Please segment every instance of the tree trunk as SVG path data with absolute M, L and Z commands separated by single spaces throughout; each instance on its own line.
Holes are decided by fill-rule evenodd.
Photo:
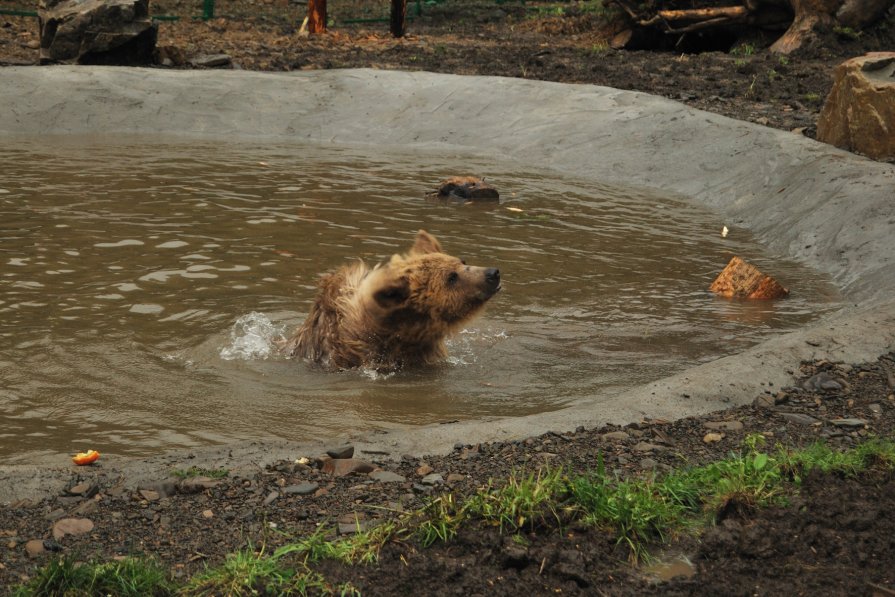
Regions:
M 327 15 L 327 7 L 326 0 L 308 0 L 308 32 L 312 34 L 326 33 Z
M 789 54 L 801 47 L 806 40 L 811 37 L 821 28 L 830 29 L 835 24 L 834 14 L 841 4 L 843 0 L 787 0 L 788 5 L 792 8 L 794 16 L 791 26 L 769 49 L 773 52 L 784 54 Z
M 390 31 L 394 37 L 398 38 L 403 37 L 406 32 L 406 18 L 407 0 L 391 0 L 390 25 Z

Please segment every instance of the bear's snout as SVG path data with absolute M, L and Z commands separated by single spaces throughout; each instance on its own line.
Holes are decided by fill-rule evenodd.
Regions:
M 484 272 L 485 290 L 484 294 L 486 299 L 491 297 L 494 294 L 500 290 L 500 273 L 498 268 L 487 268 Z

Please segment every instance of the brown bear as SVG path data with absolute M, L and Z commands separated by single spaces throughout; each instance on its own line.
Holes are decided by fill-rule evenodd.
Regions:
M 331 369 L 369 368 L 384 372 L 394 371 L 406 366 L 430 364 L 446 357 L 445 338 L 472 319 L 501 287 L 499 269 L 470 266 L 460 259 L 444 253 L 438 239 L 421 229 L 407 255 L 394 255 L 387 263 L 371 268 L 361 261 L 345 266 L 321 279 L 317 296 L 306 320 L 285 343 L 283 349 L 288 356 L 297 356 Z

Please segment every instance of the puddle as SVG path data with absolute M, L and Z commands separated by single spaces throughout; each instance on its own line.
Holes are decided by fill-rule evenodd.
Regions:
M 21 140 L 1 148 L 0 227 L 0 448 L 10 463 L 89 447 L 110 453 L 138 455 L 244 439 L 308 440 L 451 420 L 525 415 L 559 409 L 591 396 L 602 397 L 744 349 L 769 336 L 797 328 L 839 306 L 834 288 L 816 273 L 766 253 L 740 228 L 721 238 L 722 220 L 677 200 L 570 179 L 484 158 L 414 153 L 405 155 L 306 145 L 145 141 L 64 140 L 42 145 Z M 271 342 L 298 325 L 312 302 L 317 275 L 358 257 L 375 263 L 407 248 L 419 227 L 438 235 L 447 251 L 473 264 L 499 266 L 505 286 L 483 316 L 449 342 L 450 358 L 440 366 L 384 376 L 362 371 L 327 374 L 278 356 Z M 713 297 L 705 288 L 734 253 L 754 262 L 793 291 L 790 299 L 774 302 L 735 302 Z M 503 193 L 500 206 L 427 204 L 423 194 L 445 175 L 482 174 Z
M 686 556 L 680 555 L 672 558 L 657 560 L 642 568 L 642 572 L 648 577 L 658 583 L 667 582 L 677 578 L 692 578 L 696 573 L 696 569 L 693 563 Z

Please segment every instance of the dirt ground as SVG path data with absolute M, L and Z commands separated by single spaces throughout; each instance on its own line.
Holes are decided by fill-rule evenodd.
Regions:
M 338 477 L 298 463 L 283 462 L 247 476 L 231 476 L 188 490 L 169 478 L 138 491 L 126 489 L 127 480 L 105 475 L 100 464 L 62 495 L 0 507 L 0 587 L 15 586 L 56 553 L 107 558 L 130 554 L 153 554 L 184 578 L 248 544 L 274 546 L 317 529 L 375 525 L 399 511 L 421 507 L 430 496 L 451 490 L 459 500 L 490 481 L 550 463 L 585 472 L 601 458 L 621 476 L 649 475 L 675 467 L 708 462 L 736 450 L 747 433 L 763 433 L 770 441 L 797 447 L 821 438 L 837 446 L 850 446 L 869 436 L 895 436 L 893 353 L 872 364 L 811 363 L 794 372 L 792 388 L 770 388 L 751 405 L 680 421 L 642 421 L 623 428 L 584 429 L 502 444 L 460 445 L 447 457 L 408 455 L 400 462 L 378 461 L 376 453 L 355 455 L 403 478 L 381 482 L 363 473 Z M 744 38 L 730 53 L 630 52 L 607 49 L 607 37 L 613 32 L 587 4 L 428 4 L 401 41 L 388 36 L 385 23 L 347 24 L 345 18 L 367 15 L 359 7 L 341 12 L 331 3 L 334 25 L 328 35 L 307 38 L 296 34 L 304 12 L 302 6 L 247 1 L 218 3 L 218 14 L 233 17 L 160 23 L 160 58 L 173 68 L 195 68 L 190 61 L 203 55 L 228 54 L 231 68 L 273 71 L 357 67 L 505 76 L 610 86 L 665 96 L 710 111 L 813 137 L 816 119 L 831 82 L 832 68 L 844 59 L 868 51 L 895 48 L 895 21 L 858 36 L 835 36 L 786 59 L 766 52 L 767 39 Z M 661 582 L 628 563 L 626 551 L 594 529 L 545 525 L 528 534 L 524 548 L 489 527 L 465 529 L 454 542 L 423 548 L 410 542 L 387 544 L 376 565 L 351 567 L 325 562 L 318 567 L 333 584 L 349 581 L 366 595 L 424 594 L 443 595 L 593 594 L 598 595 L 895 595 L 895 474 L 877 473 L 853 479 L 816 475 L 806 479 L 799 499 L 788 507 L 731 514 L 698 538 L 674 537 L 666 553 L 685 555 L 692 563 L 683 576 Z M 36 19 L 0 15 L 0 65 L 36 64 L 38 32 Z M 95 525 L 88 533 L 53 538 L 54 523 L 66 517 L 87 518 Z M 799 383 L 820 372 L 848 382 L 833 390 L 805 389 Z M 153 3 L 155 13 L 188 15 L 196 10 L 173 1 Z M 723 441 L 705 444 L 706 423 L 729 422 Z M 40 543 L 33 556 L 25 548 L 33 539 Z M 423 484 L 424 475 L 438 473 L 441 479 Z

